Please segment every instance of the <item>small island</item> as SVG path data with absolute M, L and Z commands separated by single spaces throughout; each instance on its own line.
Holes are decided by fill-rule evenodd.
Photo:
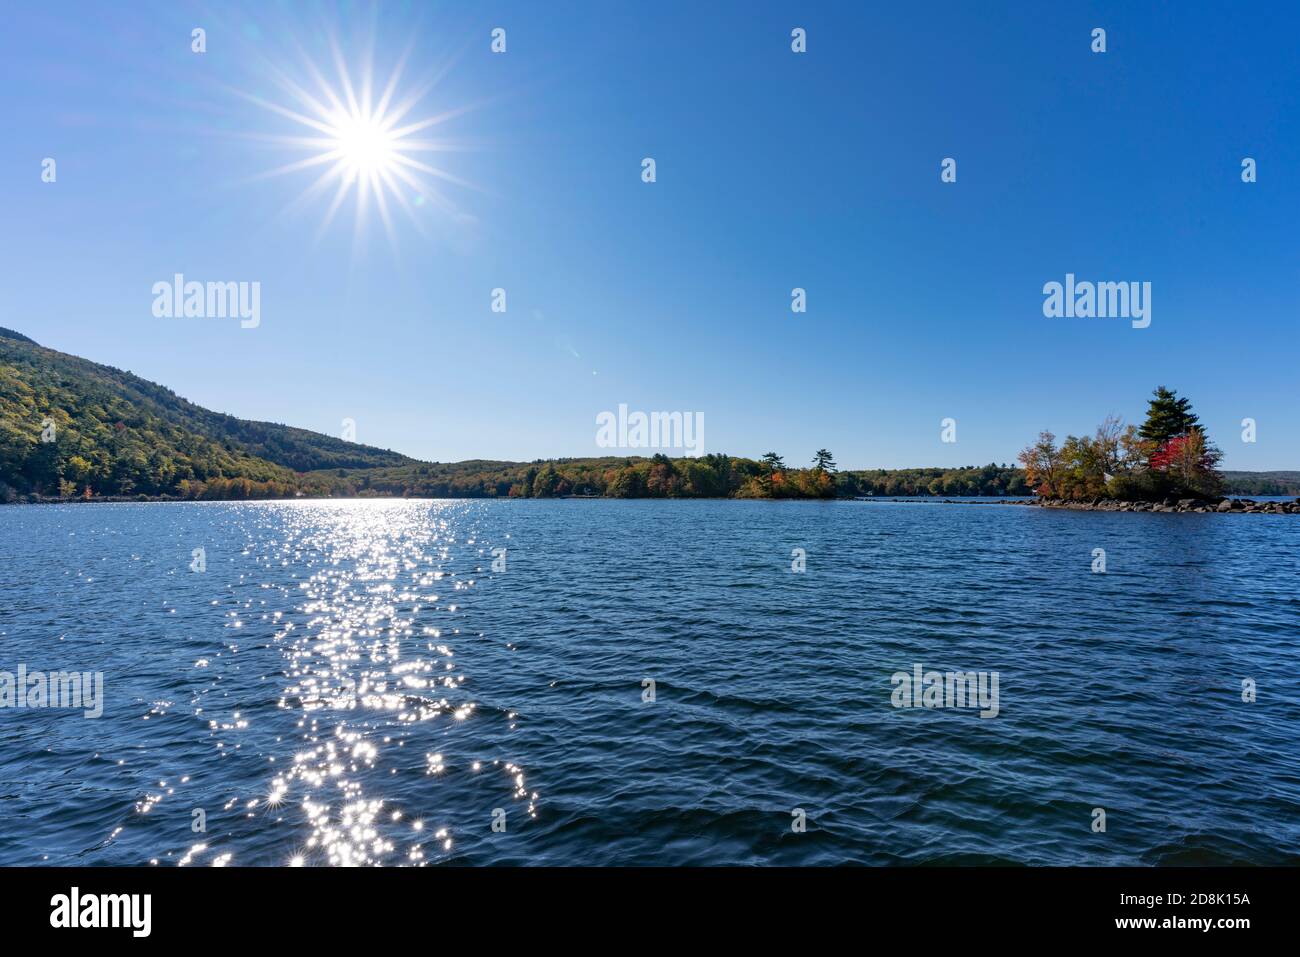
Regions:
M 1059 446 L 1052 432 L 1042 431 L 1035 442 L 1020 451 L 1018 458 L 1037 497 L 1032 503 L 1047 507 L 1130 512 L 1190 512 L 1300 514 L 1300 499 L 1294 502 L 1263 502 L 1225 497 L 1225 477 L 1217 470 L 1223 454 L 1208 438 L 1188 399 L 1161 385 L 1154 390 L 1143 425 L 1127 424 L 1117 415 L 1107 415 L 1091 437 L 1068 436 Z

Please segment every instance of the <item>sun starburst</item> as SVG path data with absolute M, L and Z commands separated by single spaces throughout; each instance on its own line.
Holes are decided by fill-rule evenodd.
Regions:
M 257 137 L 308 155 L 270 170 L 255 178 L 276 177 L 324 166 L 323 170 L 285 210 L 289 211 L 331 194 L 317 233 L 318 241 L 351 196 L 355 205 L 355 242 L 360 242 L 373 204 L 395 251 L 397 244 L 390 206 L 397 205 L 422 234 L 426 226 L 415 210 L 428 204 L 458 217 L 462 215 L 434 181 L 473 189 L 473 185 L 418 157 L 423 154 L 458 150 L 455 142 L 430 136 L 435 127 L 469 110 L 466 106 L 416 120 L 407 119 L 446 71 L 445 67 L 399 101 L 397 97 L 408 55 L 399 58 L 378 96 L 376 92 L 373 45 L 355 69 L 349 67 L 336 40 L 331 35 L 330 48 L 335 76 L 332 82 L 312 59 L 303 53 L 307 83 L 298 83 L 283 70 L 272 66 L 272 73 L 288 104 L 237 90 L 238 95 L 306 129 L 295 135 L 265 135 Z

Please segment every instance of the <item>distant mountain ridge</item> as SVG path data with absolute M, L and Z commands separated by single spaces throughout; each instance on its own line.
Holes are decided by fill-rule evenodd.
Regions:
M 1292 470 L 1279 470 L 1255 472 L 1233 471 L 1225 471 L 1221 473 L 1224 478 L 1225 488 L 1228 494 L 1245 495 L 1300 495 L 1300 471 Z
M 797 498 L 871 495 L 954 496 L 1026 494 L 1023 470 L 994 465 L 953 468 L 842 471 L 824 474 L 805 468 L 771 467 L 750 459 L 714 453 L 697 458 L 639 457 L 559 458 L 528 463 L 482 460 L 439 464 L 285 425 L 241 419 L 200 407 L 162 386 L 128 372 L 43 347 L 25 335 L 0 326 L 0 501 L 51 498 L 129 498 L 234 499 L 337 495 L 449 497 L 750 497 Z M 1229 495 L 1300 494 L 1300 471 L 1224 472 Z

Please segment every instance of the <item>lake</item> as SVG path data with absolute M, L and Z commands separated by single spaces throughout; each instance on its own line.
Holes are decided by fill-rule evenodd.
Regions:
M 0 864 L 569 864 L 1200 864 L 1300 862 L 1299 521 L 1293 516 L 1087 513 L 1002 505 L 877 502 L 366 500 L 0 507 L 0 671 L 102 673 L 101 716 L 68 706 L 0 708 Z M 934 706 L 898 707 L 905 677 L 977 673 L 996 710 L 935 687 Z

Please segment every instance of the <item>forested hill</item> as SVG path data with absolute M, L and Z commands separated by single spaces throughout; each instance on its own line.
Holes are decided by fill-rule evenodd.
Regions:
M 1029 494 L 1023 470 L 1006 465 L 888 470 L 837 471 L 827 451 L 824 468 L 785 464 L 780 455 L 768 453 L 760 460 L 714 453 L 695 458 L 639 457 L 562 458 L 528 463 L 479 460 L 447 464 L 423 462 L 395 453 L 284 425 L 243 420 L 201 408 L 161 386 L 127 372 L 48 349 L 18 333 L 0 327 L 0 501 L 85 498 L 245 499 L 303 496 L 538 497 L 589 496 L 628 498 L 660 497 L 817 498 L 881 496 L 957 497 Z M 1227 473 L 1225 490 L 1233 494 L 1300 494 L 1300 472 Z
M 302 486 L 295 473 L 324 469 L 355 469 L 402 466 L 413 461 L 399 453 L 360 445 L 310 431 L 271 423 L 248 421 L 198 407 L 168 389 L 127 372 L 42 347 L 26 336 L 0 327 L 0 493 L 7 485 L 10 494 L 83 495 L 87 486 L 93 495 L 189 495 L 193 484 L 214 485 L 219 497 L 292 494 Z
M 1230 494 L 1243 495 L 1300 495 L 1300 471 L 1267 471 L 1257 472 L 1223 471 L 1225 488 Z

